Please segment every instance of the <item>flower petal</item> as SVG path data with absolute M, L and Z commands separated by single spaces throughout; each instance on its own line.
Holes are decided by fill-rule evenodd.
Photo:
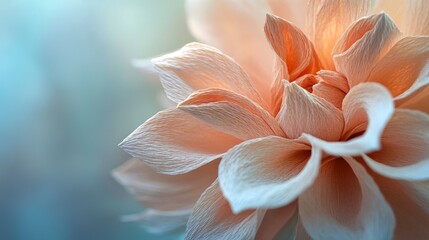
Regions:
M 277 121 L 265 110 L 250 100 L 242 96 L 226 90 L 218 89 L 209 89 L 196 92 L 178 106 L 179 108 L 187 112 L 197 118 L 207 123 L 223 132 L 244 140 L 272 135 L 285 136 Z
M 195 207 L 187 224 L 186 235 L 185 239 L 214 239 L 237 240 L 242 240 L 253 239 L 264 216 L 266 210 L 251 210 L 237 214 L 232 213 L 228 203 L 223 196 L 217 179 L 202 195 L 196 204 Z
M 154 82 L 159 82 L 160 79 L 158 71 L 156 71 L 155 67 L 152 62 L 148 59 L 137 59 L 132 62 L 133 66 L 141 71 L 147 80 Z
M 272 100 L 273 108 L 273 112 L 277 113 L 280 109 L 283 92 L 283 87 L 282 80 L 286 79 L 291 82 L 303 75 L 318 72 L 320 64 L 312 44 L 302 31 L 292 24 L 278 17 L 268 14 L 265 25 L 265 33 L 269 42 L 277 55 L 277 64 L 276 69 L 278 69 L 271 89 L 273 97 Z
M 247 141 L 233 148 L 225 154 L 219 168 L 219 180 L 224 196 L 229 202 L 234 213 L 238 213 L 248 209 L 257 209 L 276 208 L 287 205 L 296 199 L 313 181 L 317 175 L 321 159 L 321 152 L 318 148 L 313 148 L 310 155 L 309 146 L 300 142 L 274 136 L 262 138 Z
M 216 130 L 185 112 L 179 109 L 169 109 L 160 112 L 144 123 L 126 138 L 119 146 L 134 157 L 141 159 L 147 164 L 152 167 L 158 172 L 166 174 L 179 174 L 191 171 L 218 158 L 230 148 L 240 142 L 240 140 Z
M 423 182 L 422 181 L 416 182 L 405 182 L 394 179 L 387 178 L 375 173 L 371 174 L 394 212 L 397 223 L 396 222 L 395 235 L 395 239 L 426 239 L 429 234 L 429 209 L 429 181 Z M 425 188 L 426 189 L 422 189 L 425 193 L 427 198 L 422 198 L 420 190 L 415 189 L 412 185 Z
M 370 156 L 363 155 L 364 160 L 374 171 L 384 176 L 397 179 L 412 180 L 414 181 L 429 180 L 429 116 L 423 113 L 416 111 L 400 109 L 396 111 L 390 122 L 388 124 L 382 136 L 382 147 L 380 151 L 368 155 Z
M 360 19 L 351 25 L 346 31 L 333 50 L 334 57 L 334 62 L 337 70 L 345 75 L 349 82 L 350 88 L 362 82 L 366 81 L 374 64 L 390 49 L 397 40 L 400 34 L 399 31 L 391 19 L 385 13 L 381 13 Z
M 395 98 L 396 99 L 401 99 L 406 97 L 425 85 L 429 84 L 429 36 L 417 36 L 415 37 L 406 37 L 397 42 L 383 58 L 376 64 L 368 78 L 368 81 L 380 83 L 387 87 Z
M 138 214 L 128 215 L 122 217 L 122 221 L 130 221 L 137 222 L 148 232 L 154 234 L 164 234 L 178 230 L 184 228 L 189 217 L 191 213 L 191 209 L 171 211 L 161 211 L 152 209 L 148 209 Z
M 328 153 L 337 156 L 351 156 L 369 152 L 375 151 L 380 149 L 380 137 L 386 125 L 390 119 L 394 111 L 394 107 L 393 100 L 388 91 L 382 85 L 374 83 L 364 83 L 352 88 L 343 101 L 343 112 L 345 121 L 345 125 L 343 135 L 345 142 L 328 142 L 314 137 L 305 133 L 303 137 L 314 145 L 319 147 Z M 353 135 L 361 132 L 365 131 L 363 135 L 350 139 Z
M 310 39 L 313 42 L 318 54 L 319 58 L 323 64 L 324 69 L 334 70 L 331 53 L 334 46 L 338 39 L 352 22 L 361 17 L 366 15 L 373 5 L 374 0 L 363 0 L 359 1 L 351 0 L 310 0 L 308 11 Z
M 218 48 L 237 61 L 249 74 L 256 84 L 256 86 L 267 102 L 270 96 L 269 89 L 272 79 L 272 74 L 271 72 L 274 55 L 266 41 L 263 30 L 265 18 L 265 14 L 270 11 L 269 7 L 265 1 L 248 0 L 244 1 L 218 0 L 187 0 L 186 4 L 188 20 L 188 25 L 191 31 L 196 38 L 203 42 Z
M 339 139 L 343 130 L 344 120 L 341 111 L 333 105 L 325 100 L 311 94 L 294 83 L 289 83 L 284 80 L 285 88 L 282 106 L 278 115 L 277 118 L 281 126 L 288 137 L 294 139 L 299 137 L 304 133 L 310 134 L 327 140 L 335 140 Z
M 178 103 L 186 99 L 193 91 L 208 88 L 219 88 L 234 91 L 248 97 L 258 103 L 264 105 L 250 78 L 233 59 L 225 55 L 215 48 L 199 43 L 189 43 L 181 49 L 177 51 L 152 60 L 156 67 L 160 73 L 161 81 L 168 97 L 172 100 Z
M 407 17 L 404 26 L 404 32 L 408 35 L 429 35 L 429 2 L 425 0 L 412 0 L 407 2 L 407 6 L 406 10 L 401 10 L 407 12 Z
M 360 164 L 351 158 L 347 158 L 345 162 L 343 159 L 335 159 L 327 162 L 321 167 L 319 175 L 314 184 L 305 192 L 299 197 L 299 211 L 301 219 L 305 229 L 313 239 L 392 239 L 395 225 L 395 219 L 392 211 L 379 189 L 371 177 Z
M 296 222 L 294 218 L 297 212 L 297 206 L 296 201 L 286 206 L 280 208 L 267 210 L 262 221 L 255 238 L 256 240 L 277 239 L 285 239 L 279 236 L 280 233 L 283 237 L 287 230 L 290 236 L 294 229 L 294 225 L 296 225 Z
M 147 165 L 141 160 L 133 158 L 122 165 L 113 171 L 113 175 L 119 183 L 126 187 L 129 192 L 134 195 L 141 204 L 148 208 L 153 208 L 157 210 L 166 211 L 186 209 L 191 209 L 202 193 L 217 177 L 217 173 L 218 161 L 213 162 L 208 164 L 188 173 L 173 176 L 158 173 L 153 169 Z M 198 178 L 198 182 L 194 180 Z

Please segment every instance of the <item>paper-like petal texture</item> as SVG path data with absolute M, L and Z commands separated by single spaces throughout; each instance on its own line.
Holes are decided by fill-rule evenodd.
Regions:
M 175 175 L 167 175 L 158 173 L 139 159 L 133 158 L 128 161 L 113 171 L 113 176 L 143 205 L 148 208 L 153 208 L 162 211 L 166 211 L 187 209 L 191 209 L 202 193 L 217 177 L 217 173 L 218 161 L 207 164 L 195 170 L 185 174 Z M 200 180 L 195 181 L 196 177 Z
M 181 49 L 177 51 L 152 60 L 160 72 L 161 81 L 168 97 L 172 100 L 178 103 L 186 99 L 193 91 L 208 88 L 219 88 L 234 91 L 247 97 L 262 105 L 263 103 L 250 78 L 234 60 L 213 47 L 198 43 L 189 43 Z
M 429 84 L 429 36 L 417 36 L 415 37 L 406 37 L 397 42 L 390 50 L 374 67 L 369 76 L 368 81 L 381 83 L 389 89 L 392 95 L 398 99 L 405 98 L 423 86 Z
M 236 60 L 246 71 L 256 83 L 259 90 L 268 102 L 270 96 L 269 89 L 272 79 L 272 65 L 274 56 L 265 38 L 263 29 L 265 18 L 265 14 L 270 11 L 268 4 L 264 1 L 254 0 L 239 1 L 223 0 L 187 0 L 186 4 L 188 20 L 188 25 L 192 33 L 198 40 L 220 49 L 229 56 Z
M 383 13 L 366 17 L 361 19 L 350 26 L 336 45 L 333 51 L 334 57 L 334 62 L 337 70 L 345 75 L 348 80 L 350 86 L 352 87 L 362 82 L 366 81 L 373 65 L 387 52 L 396 41 L 399 36 L 399 31 L 391 19 L 384 13 Z
M 343 101 L 343 111 L 345 122 L 345 126 L 343 136 L 345 142 L 329 142 L 319 139 L 307 134 L 304 137 L 314 145 L 318 146 L 328 153 L 337 156 L 352 156 L 374 151 L 379 150 L 381 146 L 380 139 L 383 130 L 393 114 L 394 110 L 393 100 L 388 90 L 379 84 L 373 83 L 364 83 L 352 88 Z M 365 131 L 362 135 L 350 139 L 354 134 L 358 134 Z
M 343 131 L 344 121 L 341 111 L 333 105 L 325 100 L 311 94 L 296 84 L 285 81 L 283 102 L 279 114 L 277 115 L 278 121 L 288 137 L 294 139 L 299 137 L 304 133 L 310 134 L 316 137 L 320 137 L 326 140 L 339 140 L 342 132 Z
M 197 118 L 224 132 L 240 139 L 245 140 L 272 135 L 285 136 L 277 121 L 265 110 L 250 100 L 242 96 L 226 90 L 218 89 L 209 89 L 200 91 L 194 93 L 186 100 L 179 105 L 179 108 L 187 112 Z
M 140 159 L 161 173 L 168 174 L 179 174 L 191 171 L 201 166 L 218 158 L 230 148 L 241 141 L 229 135 L 223 133 L 215 129 L 198 119 L 179 109 L 169 109 L 160 112 L 147 121 L 127 137 L 119 146 L 133 156 Z
M 223 196 L 218 181 L 215 181 L 202 195 L 196 204 L 187 225 L 186 234 L 185 239 L 189 240 L 194 239 L 201 239 L 214 240 L 218 239 L 233 240 L 242 240 L 253 239 L 264 216 L 266 210 L 251 210 L 243 212 L 239 214 L 233 214 L 227 200 Z
M 388 124 L 382 136 L 382 148 L 380 151 L 373 153 L 368 156 L 363 156 L 367 164 L 375 171 L 380 174 L 391 178 L 418 181 L 429 180 L 429 116 L 418 111 L 406 110 L 397 110 L 391 120 Z
M 313 181 L 317 175 L 321 159 L 321 151 L 317 148 L 312 148 L 311 153 L 308 145 L 289 139 L 272 136 L 261 138 L 247 141 L 233 148 L 225 154 L 219 166 L 219 182 L 225 197 L 230 203 L 234 213 L 238 213 L 248 209 L 255 209 L 276 208 L 287 205 L 297 198 Z
M 333 48 L 339 37 L 343 34 L 345 30 L 352 22 L 361 17 L 366 15 L 373 5 L 374 0 L 363 0 L 359 1 L 353 0 L 310 0 L 308 12 L 310 38 L 314 45 L 321 61 L 325 69 L 331 70 L 335 69 L 333 65 L 331 53 Z
M 392 239 L 395 225 L 395 218 L 391 209 L 374 181 L 361 165 L 353 159 L 349 158 L 345 161 L 342 159 L 335 159 L 326 163 L 321 167 L 319 175 L 314 184 L 305 192 L 299 197 L 299 212 L 305 229 L 313 239 L 381 239 Z

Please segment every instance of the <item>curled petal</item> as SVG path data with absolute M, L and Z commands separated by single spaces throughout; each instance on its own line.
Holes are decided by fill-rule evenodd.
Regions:
M 169 109 L 160 112 L 147 121 L 127 137 L 119 146 L 134 157 L 141 159 L 147 164 L 152 167 L 158 172 L 166 174 L 182 174 L 193 170 L 218 158 L 230 148 L 241 141 L 217 130 L 179 109 Z
M 276 120 L 265 110 L 250 100 L 242 96 L 229 91 L 218 89 L 210 89 L 199 91 L 193 94 L 186 100 L 179 105 L 179 108 L 187 112 L 197 118 L 224 132 L 240 139 L 245 140 L 271 135 L 284 136 L 284 134 Z
M 418 181 L 429 180 L 429 116 L 421 112 L 401 109 L 396 111 L 390 122 L 388 124 L 382 136 L 382 150 L 368 155 L 363 155 L 364 160 L 373 170 L 382 175 L 391 178 Z
M 208 88 L 219 88 L 234 91 L 247 97 L 264 106 L 265 104 L 256 90 L 255 91 L 254 85 L 249 77 L 233 59 L 225 55 L 215 48 L 199 43 L 189 43 L 181 49 L 177 51 L 152 60 L 159 72 L 160 72 L 161 82 L 169 98 L 177 103 L 186 99 L 193 91 Z
M 376 64 L 368 78 L 368 81 L 381 83 L 388 88 L 395 99 L 401 99 L 407 97 L 414 92 L 425 85 L 429 84 L 429 37 L 425 36 L 417 36 L 415 37 L 406 37 L 397 42 L 381 60 Z
M 310 154 L 308 145 L 284 138 L 272 136 L 247 141 L 233 148 L 225 154 L 219 168 L 219 182 L 225 197 L 230 202 L 233 213 L 238 213 L 247 209 L 270 208 L 276 208 L 287 205 L 296 199 L 313 181 L 317 175 L 321 159 L 321 151 L 317 148 L 313 148 Z
M 388 90 L 379 84 L 373 83 L 364 83 L 352 88 L 343 101 L 343 112 L 345 121 L 345 125 L 343 135 L 344 142 L 328 142 L 304 133 L 304 138 L 328 153 L 338 156 L 352 156 L 379 150 L 381 146 L 380 139 L 383 130 L 393 114 L 394 110 L 393 100 Z M 354 135 L 359 134 L 364 131 L 366 131 L 361 135 L 351 139 Z
M 373 5 L 374 0 L 363 0 L 359 1 L 351 0 L 310 0 L 308 11 L 310 39 L 314 44 L 320 59 L 325 69 L 333 70 L 334 68 L 331 55 L 333 47 L 345 30 L 352 22 L 361 17 L 366 15 Z
M 345 75 L 351 87 L 352 87 L 362 82 L 366 81 L 373 66 L 393 45 L 397 40 L 399 36 L 399 31 L 391 19 L 385 13 L 381 13 L 360 19 L 350 26 L 336 45 L 334 49 L 334 62 L 337 70 Z
M 202 42 L 218 48 L 238 62 L 250 75 L 264 99 L 268 102 L 270 98 L 269 89 L 272 80 L 272 74 L 271 72 L 274 55 L 266 41 L 263 30 L 265 18 L 265 14 L 270 11 L 268 4 L 264 1 L 256 1 L 252 0 L 248 1 L 214 0 L 186 0 L 186 6 L 188 21 L 188 26 L 195 37 Z
M 237 214 L 233 213 L 227 201 L 223 196 L 217 179 L 202 195 L 195 206 L 187 224 L 186 235 L 185 239 L 211 239 L 242 240 L 253 239 L 264 216 L 266 210 L 251 210 Z
M 285 87 L 283 101 L 280 111 L 277 116 L 278 121 L 288 137 L 291 138 L 298 138 L 304 133 L 313 135 L 317 137 L 322 137 L 327 140 L 338 140 L 340 137 L 343 130 L 344 120 L 340 110 L 330 103 L 316 96 L 309 93 L 305 90 L 294 83 L 289 83 L 284 80 Z
M 343 159 L 335 159 L 326 163 L 321 167 L 319 175 L 314 184 L 304 193 L 299 197 L 299 212 L 304 228 L 313 239 L 392 239 L 395 225 L 395 218 L 391 209 L 374 181 L 361 165 L 351 158 L 347 158 L 345 162 Z

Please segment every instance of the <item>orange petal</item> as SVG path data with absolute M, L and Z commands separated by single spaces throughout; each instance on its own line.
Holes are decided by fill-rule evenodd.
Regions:
M 343 34 L 345 30 L 352 22 L 361 17 L 366 15 L 372 6 L 372 0 L 351 1 L 351 0 L 346 1 L 338 0 L 310 0 L 308 11 L 309 27 L 310 38 L 314 45 L 318 54 L 319 58 L 323 64 L 324 69 L 334 70 L 331 53 L 333 48 L 339 37 Z
M 429 180 L 429 116 L 418 111 L 406 110 L 397 110 L 391 120 L 388 124 L 382 136 L 382 147 L 380 151 L 363 156 L 367 164 L 376 172 L 384 176 L 397 179 L 412 180 L 414 181 Z
M 391 19 L 385 13 L 381 13 L 360 19 L 351 25 L 337 43 L 333 51 L 333 56 L 336 69 L 340 72 L 345 75 L 351 88 L 352 87 L 367 80 L 371 70 L 380 58 L 384 56 L 397 40 L 400 35 L 399 31 Z
M 234 91 L 248 97 L 265 107 L 265 104 L 256 90 L 255 91 L 254 84 L 249 77 L 233 59 L 225 55 L 218 50 L 212 47 L 198 43 L 189 43 L 181 49 L 177 51 L 152 60 L 160 72 L 161 81 L 168 97 L 172 100 L 178 103 L 186 99 L 193 91 L 208 88 L 219 88 Z
M 195 37 L 200 41 L 208 44 L 220 49 L 235 60 L 242 66 L 255 82 L 257 87 L 267 102 L 270 100 L 269 88 L 272 81 L 272 75 L 273 53 L 265 39 L 263 29 L 265 18 L 265 14 L 270 11 L 269 7 L 265 1 L 241 1 L 219 0 L 187 0 L 186 4 L 188 21 L 188 26 Z
M 350 239 L 351 235 L 355 239 L 392 239 L 395 225 L 395 218 L 391 209 L 373 180 L 363 167 L 353 159 L 349 158 L 345 161 L 342 159 L 335 159 L 325 163 L 321 168 L 319 175 L 315 183 L 303 194 L 299 197 L 299 213 L 305 229 L 313 239 Z
M 114 170 L 113 174 L 117 181 L 124 185 L 130 193 L 134 195 L 139 202 L 146 207 L 162 211 L 167 211 L 187 209 L 191 209 L 202 193 L 217 177 L 217 173 L 218 161 L 208 164 L 188 173 L 173 176 L 158 173 L 153 169 L 147 165 L 141 160 L 133 158 Z
M 231 209 L 227 201 L 223 196 L 217 179 L 202 195 L 196 204 L 187 225 L 185 240 L 196 239 L 225 239 L 229 240 L 242 239 L 254 239 L 259 226 L 265 213 L 265 210 L 251 210 L 237 214 L 232 213 Z
M 283 85 L 281 81 L 285 79 L 292 81 L 303 75 L 317 72 L 319 69 L 319 61 L 310 41 L 301 30 L 292 24 L 282 19 L 272 15 L 268 14 L 265 25 L 265 32 L 268 39 L 277 56 L 277 72 L 271 89 L 273 96 L 272 102 L 273 106 L 273 112 L 277 113 L 280 107 L 283 93 Z
M 169 109 L 160 112 L 144 123 L 126 138 L 119 146 L 134 157 L 141 159 L 160 173 L 171 174 L 179 174 L 191 171 L 220 157 L 224 152 L 241 141 L 217 130 L 179 109 Z
M 375 66 L 372 70 L 368 78 L 368 81 L 378 82 L 387 87 L 395 98 L 396 99 L 401 99 L 406 97 L 425 85 L 429 84 L 429 37 L 425 36 L 419 36 L 415 37 L 406 37 L 397 42 L 390 50 Z
M 227 152 L 224 156 L 219 167 L 219 180 L 224 196 L 229 202 L 234 213 L 239 213 L 248 209 L 268 209 L 281 207 L 289 204 L 295 200 L 306 188 L 310 186 L 317 175 L 321 159 L 321 152 L 318 148 L 313 148 L 310 154 L 310 146 L 296 141 L 278 137 L 271 136 L 268 137 L 250 140 L 238 145 Z
M 187 112 L 197 118 L 207 123 L 223 132 L 231 135 L 243 140 L 246 140 L 270 135 L 285 136 L 277 121 L 265 110 L 250 100 L 242 96 L 226 90 L 218 89 L 209 89 L 196 92 L 178 106 L 179 108 Z
M 255 238 L 256 240 L 277 239 L 284 239 L 283 235 L 289 237 L 293 234 L 296 223 L 294 217 L 297 212 L 297 203 L 296 201 L 288 205 L 280 208 L 267 210 L 262 221 Z
M 283 103 L 277 118 L 281 126 L 289 138 L 298 138 L 304 133 L 310 134 L 325 140 L 336 140 L 340 139 L 344 124 L 344 120 L 341 111 L 333 105 L 325 100 L 311 94 L 294 83 L 289 83 L 284 80 L 285 87 Z
M 404 11 L 407 13 L 407 17 L 405 21 L 404 28 L 404 32 L 408 35 L 429 35 L 429 1 L 425 0 L 416 0 L 412 1 L 407 1 L 407 8 L 400 11 Z
M 273 14 L 280 17 L 285 20 L 294 24 L 300 29 L 304 31 L 306 30 L 306 23 L 307 19 L 304 17 L 307 10 L 307 7 L 309 0 L 267 0 Z

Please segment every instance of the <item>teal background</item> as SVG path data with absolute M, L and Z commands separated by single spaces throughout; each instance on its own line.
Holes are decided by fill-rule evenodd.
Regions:
M 157 99 L 158 86 L 145 79 L 131 64 L 132 59 L 153 57 L 176 49 L 193 40 L 186 27 L 183 1 L 168 0 L 4 0 L 0 2 L 0 239 L 36 240 L 103 239 L 169 239 L 175 236 L 160 237 L 148 234 L 136 224 L 120 222 L 120 215 L 139 212 L 141 208 L 134 200 L 111 176 L 111 170 L 121 164 L 129 157 L 118 148 L 117 144 L 139 125 L 160 109 Z

